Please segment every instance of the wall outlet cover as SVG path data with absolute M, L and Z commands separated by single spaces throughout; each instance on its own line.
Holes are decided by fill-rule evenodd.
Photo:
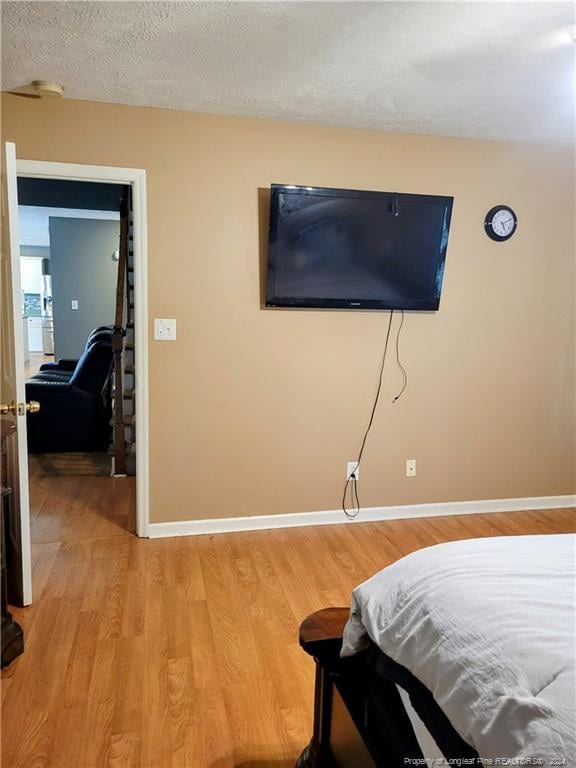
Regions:
M 76 299 L 72 299 L 70 303 L 71 309 L 72 310 L 79 310 L 79 301 Z
M 348 461 L 346 467 L 346 478 L 348 481 L 354 472 L 356 480 L 359 480 L 359 469 L 357 461 Z

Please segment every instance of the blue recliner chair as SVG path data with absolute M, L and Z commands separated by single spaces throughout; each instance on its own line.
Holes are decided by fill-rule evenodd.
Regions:
M 26 399 L 40 402 L 40 412 L 28 415 L 27 422 L 29 452 L 34 453 L 88 451 L 107 450 L 111 440 L 111 376 L 113 369 L 113 353 L 110 339 L 91 340 L 73 371 L 41 371 L 26 382 Z
M 62 358 L 57 361 L 45 363 L 40 366 L 39 372 L 32 377 L 36 380 L 56 381 L 61 379 L 70 380 L 78 363 L 78 359 L 72 359 Z M 85 345 L 85 350 L 93 343 L 97 341 L 103 341 L 112 343 L 113 326 L 101 326 L 91 331 Z M 48 378 L 48 374 L 56 376 L 61 378 Z

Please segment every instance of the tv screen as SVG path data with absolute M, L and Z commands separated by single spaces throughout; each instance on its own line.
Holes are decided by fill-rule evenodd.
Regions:
M 439 304 L 453 201 L 452 197 L 295 186 L 274 184 L 271 188 L 266 306 L 275 307 L 436 310 Z

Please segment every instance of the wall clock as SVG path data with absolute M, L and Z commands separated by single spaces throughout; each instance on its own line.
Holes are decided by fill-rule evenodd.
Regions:
M 512 237 L 517 227 L 517 218 L 514 212 L 510 207 L 503 205 L 497 205 L 489 210 L 485 218 L 484 225 L 486 233 L 491 239 L 501 242 L 507 240 Z

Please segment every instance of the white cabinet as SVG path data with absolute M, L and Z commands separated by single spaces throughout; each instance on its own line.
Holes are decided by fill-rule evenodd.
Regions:
M 42 289 L 42 258 L 38 257 L 21 257 L 20 261 L 21 269 L 21 290 L 25 293 L 33 293 L 40 294 Z
M 30 352 L 43 352 L 42 324 L 42 320 L 41 317 L 28 317 L 28 346 Z

